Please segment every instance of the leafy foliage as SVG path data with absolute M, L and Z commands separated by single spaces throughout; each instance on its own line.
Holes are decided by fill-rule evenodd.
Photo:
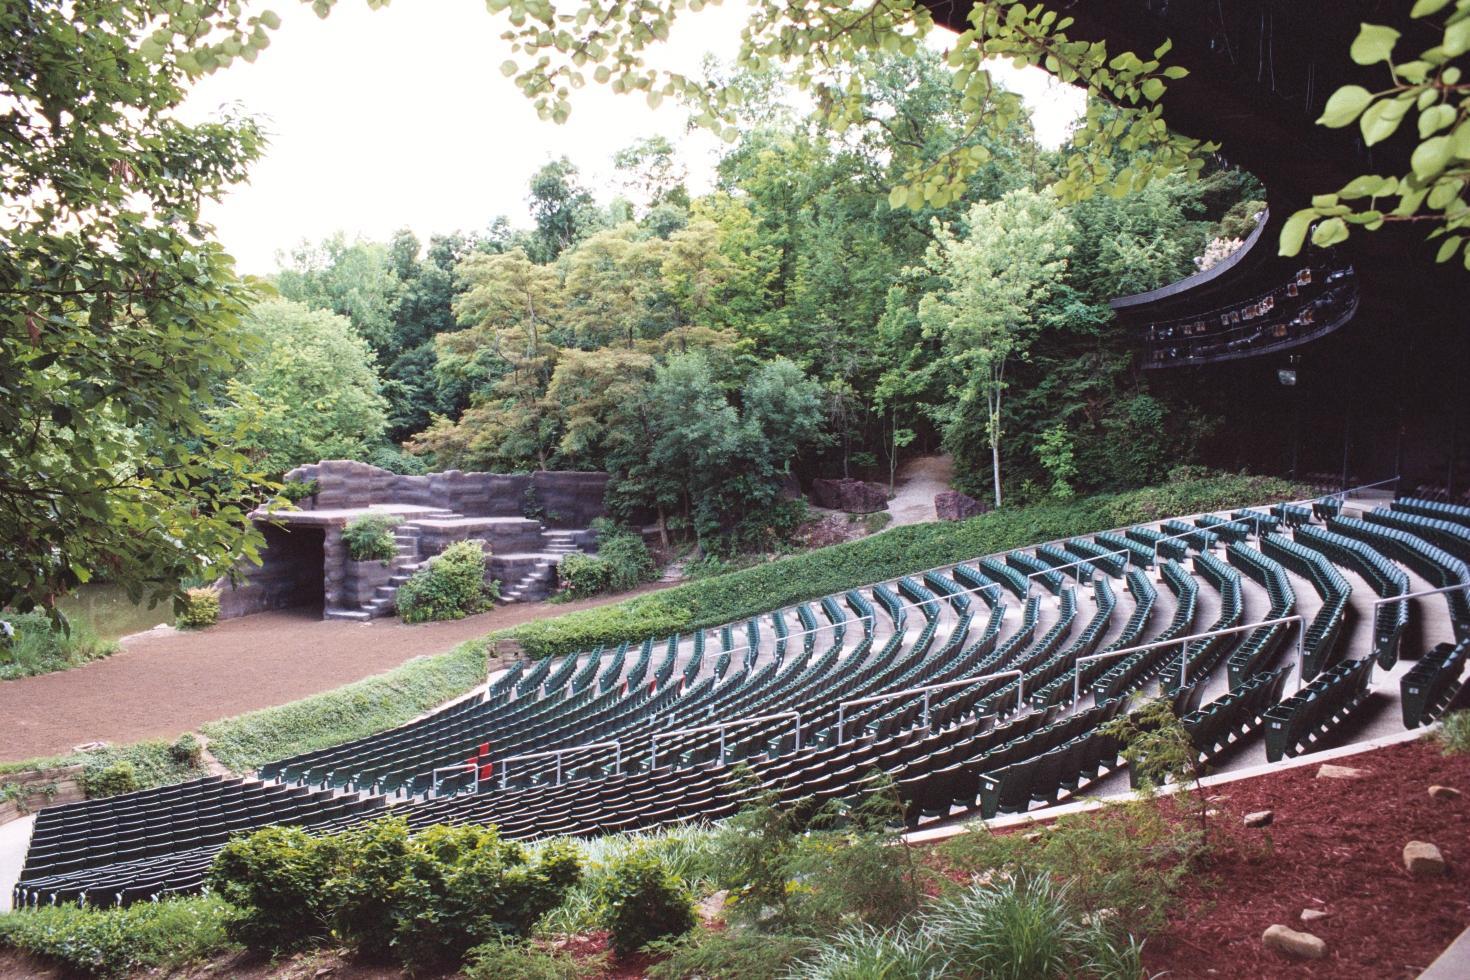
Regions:
M 614 951 L 621 957 L 639 951 L 651 942 L 682 936 L 696 925 L 692 896 L 685 884 L 667 869 L 656 853 L 646 850 L 636 850 L 622 857 L 602 875 L 596 899 Z
M 167 12 L 156 2 L 71 3 L 42 0 L 0 8 L 0 33 L 7 39 L 0 80 L 9 107 L 0 122 L 0 169 L 4 174 L 5 246 L 0 253 L 0 492 L 0 607 L 52 606 L 56 597 L 104 572 L 133 597 L 173 598 L 184 580 L 254 552 L 261 540 L 243 518 L 259 496 L 252 464 L 199 409 L 211 385 L 236 373 L 249 345 L 236 328 L 256 290 L 241 280 L 201 219 L 200 205 L 243 179 L 265 143 L 256 121 L 228 112 L 196 126 L 176 117 L 190 80 L 237 57 L 252 57 L 266 43 L 265 22 L 275 19 L 216 1 Z
M 560 843 L 545 844 L 529 857 L 522 845 L 500 839 L 493 826 L 435 826 L 410 836 L 404 819 L 390 817 L 364 824 L 336 836 L 316 837 L 298 828 L 270 827 L 229 841 L 210 868 L 209 884 L 235 910 L 227 926 L 231 936 L 251 948 L 275 953 L 324 936 L 324 930 L 362 956 L 378 957 L 391 953 L 410 968 L 455 966 L 473 946 L 496 939 L 522 937 L 580 876 L 580 863 L 574 848 Z
M 313 479 L 305 481 L 292 480 L 282 483 L 281 496 L 293 504 L 298 504 L 302 501 L 316 495 L 320 489 L 320 480 Z
M 475 947 L 469 951 L 463 974 L 468 980 L 572 980 L 592 974 L 594 968 L 568 955 L 550 952 L 529 944 L 499 939 Z
M 1434 42 L 1420 52 L 1394 54 L 1403 34 L 1388 26 L 1364 23 L 1348 52 L 1353 62 L 1366 67 L 1384 63 L 1390 85 L 1376 93 L 1356 84 L 1343 85 L 1329 97 L 1317 124 L 1337 129 L 1358 123 L 1364 144 L 1370 147 L 1392 137 L 1411 115 L 1417 120 L 1417 141 L 1410 156 L 1410 172 L 1401 176 L 1369 174 L 1355 177 L 1335 193 L 1314 196 L 1310 207 L 1295 212 L 1281 228 L 1280 254 L 1298 255 L 1310 231 L 1312 244 L 1325 248 L 1348 239 L 1354 226 L 1372 231 L 1391 223 L 1428 221 L 1433 225 L 1427 237 L 1441 240 L 1435 261 L 1447 262 L 1461 252 L 1470 222 L 1470 200 L 1465 192 L 1470 175 L 1470 83 L 1462 80 L 1470 47 L 1470 2 L 1457 0 L 1449 12 L 1450 0 L 1421 0 L 1413 5 L 1409 16 L 1425 23 L 1417 36 Z M 1470 250 L 1464 250 L 1464 266 L 1470 270 Z
M 216 624 L 221 611 L 220 594 L 219 590 L 212 587 L 187 589 L 176 617 L 176 626 L 181 629 L 200 629 Z
M 155 970 L 171 970 L 218 955 L 233 948 L 225 933 L 226 907 L 218 896 L 203 896 L 134 904 L 121 909 L 90 909 L 67 904 L 0 915 L 0 946 L 21 950 L 81 974 L 100 977 L 122 977 Z
M 387 564 L 397 553 L 393 530 L 399 522 L 394 517 L 364 516 L 355 519 L 347 524 L 342 531 L 342 539 L 352 561 L 378 561 Z
M 596 556 L 573 554 L 567 556 L 558 563 L 558 574 L 565 593 L 572 598 L 583 598 L 607 592 L 624 592 L 653 579 L 655 571 L 652 557 L 640 534 L 603 521 L 598 527 L 598 551 Z
M 301 464 L 336 458 L 359 459 L 384 437 L 387 407 L 367 344 L 346 318 L 284 300 L 267 300 L 252 307 L 242 326 L 260 339 L 260 349 L 225 383 L 223 401 L 211 410 L 211 417 L 221 430 L 232 433 L 236 443 L 262 471 L 279 474 Z
M 688 977 L 707 977 L 713 980 L 779 980 L 786 977 L 795 961 L 812 950 L 817 943 L 810 937 L 746 930 L 696 930 L 676 942 L 654 942 L 649 948 L 664 958 L 649 967 L 648 976 L 654 980 L 681 980 Z
M 16 614 L 3 613 L 3 621 L 9 624 L 13 633 L 7 638 L 0 638 L 0 680 L 36 675 L 66 669 L 108 656 L 119 648 L 115 642 L 101 641 L 86 623 L 70 622 L 63 628 L 42 612 Z
M 432 558 L 398 589 L 396 596 L 398 611 L 404 622 L 415 623 L 436 620 L 458 619 L 482 611 L 498 594 L 498 585 L 486 583 L 486 557 L 483 541 L 473 539 L 450 544 L 439 555 Z

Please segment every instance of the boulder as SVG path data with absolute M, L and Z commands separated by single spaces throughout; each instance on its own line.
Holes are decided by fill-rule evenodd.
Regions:
M 1446 863 L 1438 847 L 1432 843 L 1419 841 L 1410 841 L 1404 848 L 1403 859 L 1406 869 L 1412 877 L 1419 878 L 1436 877 L 1444 874 L 1446 870 Z
M 1306 932 L 1300 932 L 1280 924 L 1273 924 L 1264 932 L 1262 942 L 1268 948 L 1292 957 L 1308 959 L 1320 959 L 1326 955 L 1326 943 L 1321 938 Z
M 987 504 L 958 491 L 951 490 L 938 493 L 934 498 L 934 505 L 938 519 L 950 521 L 965 520 L 984 513 L 990 509 Z
M 1258 828 L 1270 825 L 1274 819 L 1274 812 L 1270 810 L 1264 810 L 1246 814 L 1243 819 L 1244 826 L 1248 828 Z
M 1462 795 L 1460 790 L 1448 786 L 1438 785 L 1433 785 L 1428 788 L 1428 793 L 1431 798 L 1441 800 L 1452 800 L 1459 799 Z
M 853 513 L 872 513 L 887 509 L 888 493 L 886 487 L 880 484 L 850 479 L 817 479 L 812 482 L 811 498 L 818 506 Z
M 1355 779 L 1368 775 L 1368 771 L 1356 768 L 1329 764 L 1322 764 L 1317 771 L 1316 778 Z

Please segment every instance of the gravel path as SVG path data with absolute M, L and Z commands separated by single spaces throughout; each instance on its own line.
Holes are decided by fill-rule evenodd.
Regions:
M 139 636 L 111 657 L 66 671 L 0 682 L 0 718 L 6 721 L 0 739 L 0 763 L 68 753 L 77 745 L 96 740 L 120 744 L 151 738 L 171 739 L 206 722 L 296 700 L 385 671 L 415 657 L 445 652 L 460 642 L 498 629 L 615 602 L 663 587 L 655 584 L 631 593 L 562 604 L 511 604 L 464 620 L 408 626 L 393 618 L 364 624 L 319 620 L 315 614 L 296 610 L 269 612 L 227 621 L 205 631 Z
M 953 471 L 953 459 L 946 455 L 917 457 L 904 464 L 897 474 L 895 496 L 890 500 L 888 509 L 892 516 L 890 527 L 938 520 L 933 499 L 936 494 L 949 489 Z

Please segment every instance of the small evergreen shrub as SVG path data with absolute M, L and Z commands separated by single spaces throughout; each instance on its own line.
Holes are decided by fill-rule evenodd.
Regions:
M 202 767 L 203 749 L 197 738 L 192 733 L 185 733 L 169 746 L 169 754 L 171 759 L 180 766 L 191 768 L 197 768 Z
M 176 608 L 176 626 L 181 629 L 200 629 L 216 624 L 220 614 L 220 592 L 212 587 L 188 588 Z
M 595 556 L 573 553 L 563 557 L 558 564 L 557 572 L 561 591 L 571 599 L 581 599 L 601 594 L 609 589 L 611 569 L 606 562 Z
M 924 933 L 898 929 L 883 931 L 863 926 L 840 933 L 831 940 L 819 946 L 812 955 L 787 974 L 789 980 L 867 980 L 872 977 L 887 980 L 936 980 L 953 975 L 945 971 L 947 957 Z M 990 974 L 975 974 L 989 978 Z
M 455 619 L 483 611 L 498 594 L 498 583 L 485 584 L 486 558 L 483 543 L 477 540 L 467 540 L 450 545 L 439 555 L 433 558 L 400 587 L 395 598 L 400 616 L 407 623 Z
M 676 941 L 656 941 L 648 945 L 650 951 L 665 958 L 649 967 L 647 972 L 651 980 L 683 980 L 690 977 L 700 977 L 712 980 L 782 980 L 788 976 L 795 961 L 812 951 L 816 941 L 808 937 L 741 929 L 712 931 L 697 930 Z
M 394 937 L 397 887 L 407 874 L 410 860 L 410 837 L 407 822 L 400 817 L 373 821 L 351 828 L 336 838 L 335 861 L 323 886 L 323 900 L 329 912 L 332 936 L 341 943 L 368 958 L 382 958 L 388 954 Z
M 316 478 L 306 481 L 286 481 L 281 487 L 281 496 L 293 504 L 298 504 L 303 500 L 315 496 L 320 490 L 320 482 Z
M 352 561 L 379 561 L 386 564 L 396 556 L 397 550 L 393 530 L 399 522 L 397 518 L 382 516 L 364 516 L 355 519 L 346 525 L 342 532 L 342 539 Z
M 110 655 L 118 650 L 117 643 L 100 639 L 85 622 L 69 621 L 64 625 L 54 621 L 44 612 L 33 611 L 24 613 L 5 613 L 2 618 L 11 628 L 7 639 L 0 630 L 0 680 L 31 676 L 67 669 Z
M 136 770 L 132 762 L 122 759 L 113 762 L 100 769 L 90 769 L 84 768 L 82 780 L 83 789 L 87 797 L 92 798 L 110 797 L 135 791 L 140 788 Z
M 693 928 L 696 923 L 692 897 L 687 887 L 667 869 L 657 855 L 646 849 L 637 849 L 610 867 L 600 882 L 597 899 L 603 923 L 610 933 L 610 944 L 617 955 L 625 956 L 638 951 L 650 942 L 681 936 Z

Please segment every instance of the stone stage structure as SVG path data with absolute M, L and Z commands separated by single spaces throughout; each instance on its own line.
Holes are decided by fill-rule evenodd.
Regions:
M 527 601 L 543 598 L 555 585 L 555 566 L 563 555 L 595 547 L 595 535 L 586 528 L 602 513 L 607 474 L 595 472 L 544 471 L 527 474 L 466 473 L 455 470 L 419 476 L 400 475 L 357 461 L 331 460 L 299 467 L 286 474 L 287 482 L 317 482 L 319 491 L 292 510 L 256 511 L 251 517 L 266 538 L 260 564 L 242 569 L 246 581 L 238 586 L 221 579 L 221 619 L 265 610 L 303 606 L 319 606 L 325 619 L 367 620 L 392 614 L 397 590 L 422 564 L 457 541 L 480 540 L 488 553 L 487 579 L 500 581 L 505 601 Z M 397 555 L 388 562 L 350 560 L 341 535 L 350 522 L 369 514 L 396 518 Z

